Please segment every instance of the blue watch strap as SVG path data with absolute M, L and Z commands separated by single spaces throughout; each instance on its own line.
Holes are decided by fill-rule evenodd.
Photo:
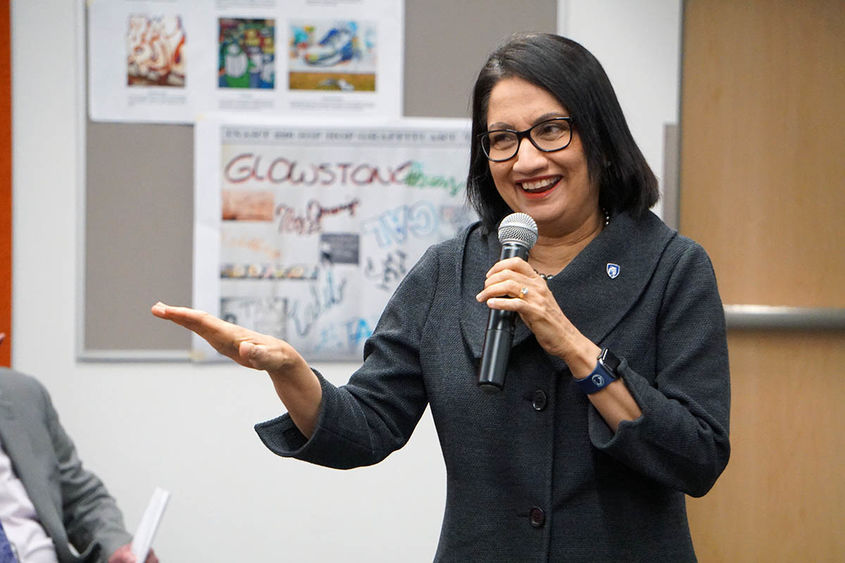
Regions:
M 614 371 L 620 362 L 609 350 L 604 348 L 598 358 L 594 369 L 587 377 L 574 380 L 580 390 L 585 394 L 591 394 L 599 391 L 611 383 L 616 380 Z

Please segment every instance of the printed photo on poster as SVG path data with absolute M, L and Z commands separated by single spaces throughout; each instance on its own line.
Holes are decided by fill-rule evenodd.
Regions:
M 182 16 L 177 14 L 166 15 L 132 14 L 128 17 L 126 34 L 127 54 L 127 85 L 131 87 L 146 86 L 161 86 L 179 88 L 184 88 L 186 76 L 186 36 Z
M 219 52 L 218 71 L 218 88 L 258 89 L 273 89 L 275 85 L 276 64 L 275 59 L 275 39 L 276 19 L 218 18 L 218 48 Z
M 334 90 L 344 92 L 376 92 L 378 42 L 375 22 L 359 21 L 343 21 L 297 20 L 290 23 L 289 68 L 289 90 Z
M 253 326 L 256 331 L 282 339 L 287 339 L 285 323 L 287 316 L 287 300 L 283 298 L 272 297 L 263 299 L 251 298 L 221 298 L 220 317 L 225 321 L 244 326 Z

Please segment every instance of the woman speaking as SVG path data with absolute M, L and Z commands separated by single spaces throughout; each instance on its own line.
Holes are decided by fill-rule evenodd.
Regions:
M 288 413 L 256 426 L 261 439 L 275 453 L 330 467 L 347 468 L 375 464 L 406 443 L 427 405 L 431 407 L 447 470 L 447 500 L 435 561 L 695 561 L 685 510 L 685 495 L 701 496 L 710 489 L 729 461 L 729 374 L 724 315 L 711 262 L 702 247 L 664 225 L 650 210 L 658 198 L 657 181 L 633 139 L 611 85 L 599 62 L 579 44 L 553 34 L 520 34 L 491 53 L 474 86 L 468 198 L 481 219 L 453 239 L 431 247 L 398 286 L 365 348 L 363 364 L 342 387 L 331 385 L 286 342 L 233 325 L 197 310 L 156 304 L 152 313 L 196 332 L 220 352 L 242 365 L 267 372 Z M 482 341 L 490 310 L 511 311 L 516 319 L 506 381 L 498 393 L 486 393 L 477 385 Z M 498 224 L 513 212 L 525 213 L 536 221 L 537 237 L 528 257 L 501 257 Z

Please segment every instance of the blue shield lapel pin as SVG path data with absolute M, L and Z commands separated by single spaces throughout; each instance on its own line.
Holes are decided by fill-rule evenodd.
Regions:
M 606 272 L 610 279 L 614 279 L 619 276 L 620 270 L 620 265 L 613 263 L 607 263 L 606 268 Z

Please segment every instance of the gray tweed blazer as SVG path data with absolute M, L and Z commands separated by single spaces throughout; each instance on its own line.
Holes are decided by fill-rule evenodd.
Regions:
M 272 452 L 339 469 L 375 464 L 407 442 L 426 405 L 430 405 L 444 456 L 447 475 L 447 500 L 435 561 L 665 561 L 695 561 L 685 508 L 685 495 L 705 495 L 726 466 L 729 456 L 729 372 L 724 315 L 711 262 L 702 247 L 665 226 L 651 212 L 639 220 L 620 214 L 549 284 L 564 313 L 591 341 L 611 349 L 621 359 L 620 374 L 644 413 L 638 420 L 622 423 L 615 435 L 574 384 L 565 362 L 546 354 L 523 323 L 517 325 L 504 391 L 490 396 L 477 387 L 477 373 L 488 309 L 473 298 L 483 285 L 486 270 L 499 258 L 499 241 L 476 223 L 455 239 L 432 247 L 399 285 L 365 347 L 364 363 L 345 386 L 335 387 L 321 377 L 323 399 L 318 426 L 310 441 L 303 438 L 287 415 L 256 425 L 258 434 Z M 618 277 L 608 275 L 608 264 L 618 265 Z

